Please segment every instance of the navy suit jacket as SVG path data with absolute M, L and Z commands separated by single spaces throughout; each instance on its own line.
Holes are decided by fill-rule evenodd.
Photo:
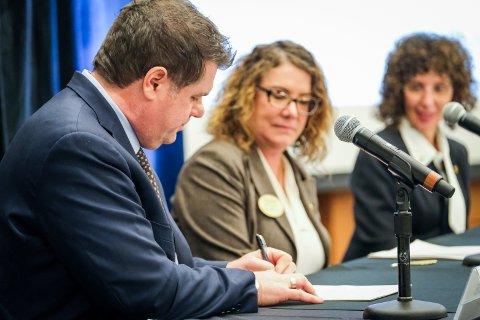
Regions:
M 95 87 L 82 74 L 76 73 L 65 88 L 37 111 L 17 133 L 0 164 L 0 318 L 30 319 L 35 318 L 63 319 L 84 318 L 172 318 L 201 317 L 228 312 L 255 312 L 257 308 L 257 296 L 253 273 L 237 269 L 225 269 L 225 262 L 211 262 L 192 257 L 188 244 L 172 219 L 163 201 L 159 201 L 144 171 L 138 162 L 128 139 L 115 113 Z M 174 263 L 176 251 L 179 264 Z
M 360 151 L 352 174 L 350 183 L 354 198 L 354 212 L 356 227 L 345 256 L 344 261 L 364 256 L 371 252 L 393 248 L 397 245 L 394 230 L 395 192 L 395 181 L 388 172 L 386 166 L 376 159 L 363 151 Z M 425 239 L 451 232 L 448 222 L 448 206 L 444 198 L 435 193 L 431 193 L 420 187 L 416 187 L 412 193 L 411 199 L 412 221 L 412 229 L 413 239 Z M 467 214 L 469 207 L 469 167 L 467 150 L 461 143 L 448 139 L 452 164 L 458 168 L 457 178 L 466 203 Z M 398 130 L 392 127 L 388 127 L 377 134 L 382 138 L 404 152 L 409 153 Z M 428 167 L 433 170 L 437 170 L 432 163 Z

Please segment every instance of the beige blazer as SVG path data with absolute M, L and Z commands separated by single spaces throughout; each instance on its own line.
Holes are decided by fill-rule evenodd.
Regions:
M 233 260 L 258 248 L 255 237 L 256 233 L 263 234 L 268 246 L 277 248 L 290 253 L 295 260 L 297 255 L 292 230 L 285 214 L 277 218 L 271 218 L 262 213 L 258 206 L 258 198 L 265 194 L 276 195 L 256 150 L 246 153 L 231 142 L 220 140 L 213 140 L 192 156 L 181 171 L 175 193 L 172 199 L 172 214 L 185 235 L 192 250 L 193 255 L 212 260 Z M 315 181 L 295 160 L 285 153 L 292 166 L 303 204 L 307 213 L 319 235 L 325 250 L 326 260 L 328 264 L 330 241 L 328 233 L 321 221 L 319 212 Z

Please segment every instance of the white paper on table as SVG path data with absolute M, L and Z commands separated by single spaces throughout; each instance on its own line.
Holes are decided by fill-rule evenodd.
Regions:
M 480 253 L 480 246 L 444 246 L 433 244 L 417 239 L 410 244 L 410 255 L 411 259 L 438 259 L 461 260 L 468 255 Z M 375 252 L 368 255 L 368 258 L 397 258 L 397 248 L 392 248 L 394 249 Z
M 345 285 L 314 285 L 317 295 L 325 300 L 334 300 L 357 301 L 369 301 L 384 297 L 398 292 L 398 285 L 367 285 L 363 286 Z

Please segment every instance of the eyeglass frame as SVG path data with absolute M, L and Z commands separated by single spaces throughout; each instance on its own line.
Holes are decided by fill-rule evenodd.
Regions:
M 285 92 L 285 96 L 279 97 L 275 95 L 274 89 L 265 88 L 259 85 L 256 86 L 257 91 L 261 91 L 265 93 L 266 93 L 268 102 L 274 107 L 278 109 L 282 109 L 282 110 L 288 107 L 291 103 L 292 102 L 294 102 L 297 109 L 297 112 L 302 115 L 310 116 L 314 114 L 320 107 L 320 105 L 322 101 L 322 99 L 317 97 L 310 97 L 308 101 L 309 103 L 313 101 L 316 103 L 314 108 L 311 110 L 306 112 L 302 111 L 298 108 L 299 102 L 305 102 L 298 98 L 292 98 L 289 94 Z M 284 98 L 289 101 L 282 107 L 273 104 L 270 100 L 272 95 L 278 99 L 280 98 Z

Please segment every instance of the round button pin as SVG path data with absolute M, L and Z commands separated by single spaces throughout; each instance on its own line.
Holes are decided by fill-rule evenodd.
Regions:
M 258 200 L 258 206 L 262 213 L 269 217 L 273 218 L 277 218 L 281 216 L 284 212 L 284 210 L 283 206 L 280 201 L 276 196 L 268 194 L 264 195 L 262 195 Z

